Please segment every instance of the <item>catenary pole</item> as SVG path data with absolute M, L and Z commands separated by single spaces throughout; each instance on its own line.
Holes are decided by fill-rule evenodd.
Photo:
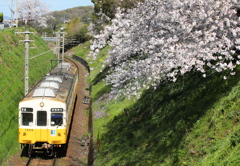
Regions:
M 30 40 L 30 33 L 32 33 L 34 32 L 30 32 L 28 28 L 27 27 L 25 32 L 14 32 L 17 33 L 24 33 L 25 35 L 25 40 L 23 41 L 25 44 L 25 58 L 24 65 L 25 69 L 24 76 L 24 92 L 25 96 L 28 94 L 29 90 L 29 52 L 30 46 L 29 48 L 30 42 L 33 40 Z
M 29 89 L 29 41 L 30 43 L 29 36 L 30 32 L 27 30 L 25 33 L 25 42 L 24 40 L 25 44 L 25 80 L 24 78 L 25 82 L 25 97 L 28 93 Z
M 14 13 L 13 8 L 13 0 L 11 0 L 11 10 L 10 8 L 11 12 L 11 27 L 13 27 L 13 21 L 14 17 L 13 19 L 14 16 L 13 11 Z
M 65 34 L 67 33 L 62 32 L 63 36 L 62 43 L 62 60 L 64 60 L 64 56 L 65 42 Z
M 16 27 L 18 27 L 18 0 L 16 0 Z

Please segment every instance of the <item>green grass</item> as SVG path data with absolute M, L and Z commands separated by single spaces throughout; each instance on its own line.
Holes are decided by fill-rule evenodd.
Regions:
M 103 69 L 99 59 L 105 59 L 107 55 L 107 47 L 101 51 L 98 60 L 89 65 L 94 69 L 91 73 L 91 83 L 93 86 L 92 99 L 93 97 L 93 108 L 94 114 L 100 113 L 101 117 L 94 116 L 94 139 L 96 143 L 97 155 L 95 165 L 115 166 L 137 165 L 142 166 L 149 165 L 153 166 L 166 165 L 235 165 L 240 162 L 239 151 L 240 136 L 239 132 L 240 128 L 240 81 L 240 71 L 238 67 L 236 76 L 231 76 L 226 80 L 223 79 L 224 74 L 218 73 L 213 73 L 208 78 L 203 78 L 200 73 L 189 73 L 180 78 L 176 83 L 169 83 L 160 85 L 156 90 L 150 89 L 144 92 L 139 100 L 133 99 L 126 99 L 123 95 L 120 99 L 110 100 L 108 96 L 111 86 L 106 86 L 103 80 L 108 72 L 108 68 Z M 124 109 L 128 109 L 130 114 L 126 115 L 124 112 Z
M 1 140 L 0 149 L 0 164 L 4 162 L 9 157 L 13 154 L 19 151 L 19 144 L 17 140 L 18 133 L 17 129 L 18 125 L 18 103 L 24 96 L 24 43 L 19 41 L 24 39 L 24 34 L 15 34 L 16 31 L 25 31 L 21 28 L 14 29 L 10 28 L 0 32 L 0 77 L 1 75 L 0 84 L 0 129 L 1 127 L 0 136 Z M 55 59 L 55 56 L 50 52 L 29 61 L 30 68 L 29 69 L 29 84 L 30 90 L 50 69 L 50 59 Z M 49 50 L 46 44 L 40 37 L 38 34 L 31 34 L 29 39 L 34 40 L 29 46 L 34 48 L 30 50 L 30 58 L 40 54 Z
M 175 83 L 162 84 L 156 89 L 151 88 L 143 93 L 140 99 L 133 98 L 128 99 L 124 96 L 118 99 L 109 99 L 109 93 L 112 86 L 107 86 L 103 80 L 108 72 L 109 68 L 103 68 L 103 61 L 107 56 L 108 46 L 100 51 L 99 57 L 92 63 L 88 61 L 92 70 L 89 79 L 92 86 L 92 92 L 94 120 L 94 138 L 96 153 L 95 166 L 124 166 L 128 165 L 141 166 L 149 165 L 154 166 L 184 165 L 193 166 L 197 165 L 202 166 L 224 165 L 235 166 L 240 162 L 240 98 L 240 68 L 238 67 L 235 76 L 229 76 L 227 80 L 223 79 L 224 73 L 213 73 L 206 78 L 203 78 L 201 73 L 188 73 L 183 76 Z M 90 51 L 88 42 L 84 46 L 78 46 L 78 55 L 85 59 Z M 124 110 L 128 110 L 130 114 L 125 114 Z
M 81 44 L 78 46 L 71 49 L 71 51 L 77 52 L 76 53 L 76 55 L 85 59 L 86 59 L 86 57 L 90 52 L 90 41 L 89 41 L 87 42 L 86 42 L 82 44 Z

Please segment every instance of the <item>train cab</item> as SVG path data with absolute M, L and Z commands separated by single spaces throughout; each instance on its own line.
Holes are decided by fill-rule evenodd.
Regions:
M 77 88 L 78 73 L 76 68 L 72 68 L 69 63 L 63 63 L 52 70 L 52 73 L 45 76 L 27 96 L 23 100 L 19 102 L 18 137 L 18 142 L 24 145 L 29 146 L 29 156 L 34 152 L 41 151 L 53 154 L 54 148 L 58 148 L 67 143 L 67 139 L 75 100 Z

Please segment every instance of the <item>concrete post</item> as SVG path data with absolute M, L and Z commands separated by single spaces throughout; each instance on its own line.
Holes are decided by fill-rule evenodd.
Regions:
M 29 90 L 29 41 L 30 43 L 29 36 L 30 32 L 27 30 L 25 33 L 25 41 L 24 39 L 25 45 L 25 78 L 24 76 L 25 84 L 24 82 L 25 86 L 25 96 L 28 94 Z

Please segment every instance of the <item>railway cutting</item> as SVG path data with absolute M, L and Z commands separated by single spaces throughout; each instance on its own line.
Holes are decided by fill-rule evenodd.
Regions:
M 73 114 L 69 130 L 69 133 L 66 144 L 66 148 L 61 150 L 56 153 L 47 153 L 47 155 L 35 153 L 29 153 L 29 145 L 24 147 L 22 151 L 18 154 L 14 155 L 10 161 L 8 161 L 8 165 L 20 166 L 25 165 L 34 165 L 34 163 L 38 163 L 38 165 L 44 165 L 41 163 L 47 163 L 47 165 L 64 166 L 72 165 L 72 166 L 76 165 L 80 166 L 83 165 L 87 165 L 88 162 L 89 144 L 90 139 L 88 135 L 88 116 L 87 110 L 88 112 L 89 104 L 83 103 L 84 97 L 89 96 L 89 92 L 85 90 L 87 86 L 85 80 L 85 76 L 87 72 L 84 68 L 79 62 L 75 62 L 72 60 L 67 58 L 68 63 L 77 67 L 79 71 L 79 80 L 77 83 L 78 89 L 77 93 L 75 102 L 74 100 Z M 55 127 L 59 127 L 59 123 L 55 122 Z M 60 125 L 63 123 L 61 121 Z

